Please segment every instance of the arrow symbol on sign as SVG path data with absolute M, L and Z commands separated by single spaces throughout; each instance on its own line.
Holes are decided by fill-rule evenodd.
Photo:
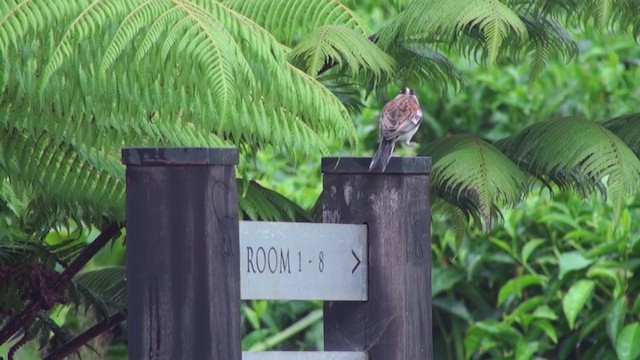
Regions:
M 352 270 L 352 274 L 354 273 L 357 268 L 358 268 L 361 263 L 361 261 L 357 256 L 353 250 L 352 249 L 352 254 L 356 260 L 357 262 L 353 269 Z

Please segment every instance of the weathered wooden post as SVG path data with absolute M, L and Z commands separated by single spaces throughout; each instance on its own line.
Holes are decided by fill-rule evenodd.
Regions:
M 122 150 L 123 163 L 127 165 L 126 176 L 127 272 L 128 288 L 128 338 L 130 359 L 212 359 L 241 360 L 240 321 L 240 279 L 238 209 L 235 168 L 239 158 L 238 149 L 170 148 L 133 148 Z
M 411 158 L 392 158 L 385 173 L 368 173 L 370 158 L 324 158 L 322 164 L 323 178 L 323 222 L 330 223 L 368 224 L 368 282 L 368 302 L 325 301 L 324 308 L 325 350 L 340 350 L 347 351 L 368 350 L 371 360 L 403 359 L 410 360 L 432 360 L 431 279 L 429 181 L 432 159 L 423 157 Z

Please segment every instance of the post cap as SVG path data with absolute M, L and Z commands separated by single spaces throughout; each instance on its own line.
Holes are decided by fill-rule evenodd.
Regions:
M 369 167 L 372 157 L 323 157 L 321 166 L 323 174 L 417 174 L 428 175 L 431 173 L 432 163 L 431 157 L 392 157 L 387 167 L 384 172 L 369 172 Z
M 172 148 L 122 148 L 122 163 L 129 166 L 172 166 L 195 165 L 237 165 L 239 161 L 239 152 L 237 148 L 198 148 L 194 147 Z

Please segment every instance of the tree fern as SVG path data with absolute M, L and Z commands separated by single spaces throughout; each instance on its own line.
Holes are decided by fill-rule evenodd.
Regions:
M 247 17 L 217 1 L 100 1 L 52 2 L 25 0 L 1 5 L 0 59 L 4 65 L 0 74 L 0 124 L 2 143 L 1 167 L 7 176 L 34 189 L 38 195 L 71 211 L 80 204 L 86 213 L 100 216 L 103 212 L 122 219 L 123 168 L 119 161 L 119 149 L 123 146 L 238 146 L 245 149 L 272 146 L 295 159 L 326 152 L 325 142 L 333 138 L 355 139 L 354 128 L 346 108 L 325 86 L 287 62 L 286 50 L 271 34 Z M 273 201 L 263 191 L 252 195 L 254 201 Z M 274 219 L 287 214 L 286 206 L 281 213 L 260 212 Z M 243 156 L 238 170 L 241 176 L 247 163 Z
M 434 161 L 432 186 L 437 195 L 461 208 L 464 212 L 476 218 L 479 224 L 483 222 L 489 229 L 497 213 L 498 206 L 509 206 L 518 202 L 522 197 L 528 181 L 524 173 L 508 158 L 494 147 L 475 136 L 465 135 L 459 135 L 435 141 L 427 145 L 426 152 L 432 156 Z
M 526 47 L 528 53 L 530 58 L 530 76 L 533 80 L 541 72 L 549 61 L 554 58 L 563 58 L 567 61 L 574 59 L 578 53 L 577 45 L 570 33 L 555 20 L 550 17 L 544 17 L 534 18 L 527 16 L 523 16 L 522 19 L 525 24 L 530 35 L 530 41 Z
M 393 23 L 381 32 L 380 41 L 384 49 L 396 41 L 419 40 L 442 41 L 453 34 L 457 34 L 466 29 L 478 29 L 481 33 L 482 41 L 485 46 L 487 60 L 491 63 L 497 58 L 503 41 L 510 32 L 514 32 L 521 45 L 528 37 L 527 28 L 517 14 L 499 0 L 447 1 L 429 1 L 413 0 Z
M 394 70 L 394 60 L 374 44 L 367 38 L 346 27 L 335 25 L 326 25 L 315 30 L 301 40 L 288 55 L 289 61 L 303 69 L 309 74 L 316 76 L 327 61 L 336 61 L 341 65 L 349 70 L 350 74 L 357 74 L 361 71 L 371 73 L 377 79 L 392 77 Z
M 640 113 L 635 113 L 614 118 L 603 122 L 602 125 L 603 126 L 615 134 L 632 149 L 637 156 L 640 157 Z
M 546 183 L 552 182 L 564 188 L 574 188 L 586 194 L 598 190 L 606 193 L 616 209 L 620 209 L 628 197 L 634 194 L 640 187 L 640 160 L 619 137 L 598 123 L 580 118 L 563 118 L 544 121 L 533 125 L 513 136 L 500 141 L 495 145 L 520 166 L 534 176 Z M 606 189 L 599 184 L 606 184 Z
M 463 83 L 463 78 L 451 60 L 438 50 L 430 45 L 416 42 L 404 44 L 395 48 L 394 53 L 398 59 L 399 74 L 398 79 L 402 86 L 418 86 L 421 82 L 426 81 L 444 89 L 452 83 L 455 88 L 461 87 Z
M 274 34 L 279 41 L 289 46 L 293 46 L 298 37 L 306 37 L 310 32 L 327 25 L 343 25 L 366 39 L 367 33 L 362 23 L 351 9 L 347 7 L 338 0 L 226 0 L 223 2 L 248 17 Z
M 98 313 L 105 317 L 116 311 L 123 311 L 126 307 L 126 269 L 122 266 L 110 266 L 82 272 L 75 276 L 67 289 L 66 293 L 72 304 L 76 309 L 82 307 L 86 310 L 93 309 Z
M 243 215 L 241 218 L 252 220 L 283 221 L 281 220 L 300 221 L 306 222 L 313 220 L 311 214 L 282 195 L 274 191 L 264 187 L 254 181 L 247 183 L 238 182 L 239 192 L 243 194 L 240 199 L 240 203 Z

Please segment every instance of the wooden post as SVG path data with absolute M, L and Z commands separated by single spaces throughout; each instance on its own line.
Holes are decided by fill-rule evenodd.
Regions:
M 324 311 L 325 350 L 342 351 L 368 350 L 371 360 L 403 359 L 410 360 L 433 360 L 432 349 L 430 218 L 429 178 L 432 159 L 423 157 L 411 158 L 393 157 L 385 173 L 368 173 L 370 158 L 324 158 L 322 162 L 323 180 L 323 222 L 330 223 L 368 224 L 369 266 L 369 285 L 368 302 L 325 302 Z
M 126 166 L 127 285 L 128 297 L 128 339 L 130 359 L 212 359 L 241 360 L 239 246 L 238 209 L 235 169 L 239 157 L 237 149 L 180 148 L 160 149 L 139 148 L 122 150 L 123 162 Z

